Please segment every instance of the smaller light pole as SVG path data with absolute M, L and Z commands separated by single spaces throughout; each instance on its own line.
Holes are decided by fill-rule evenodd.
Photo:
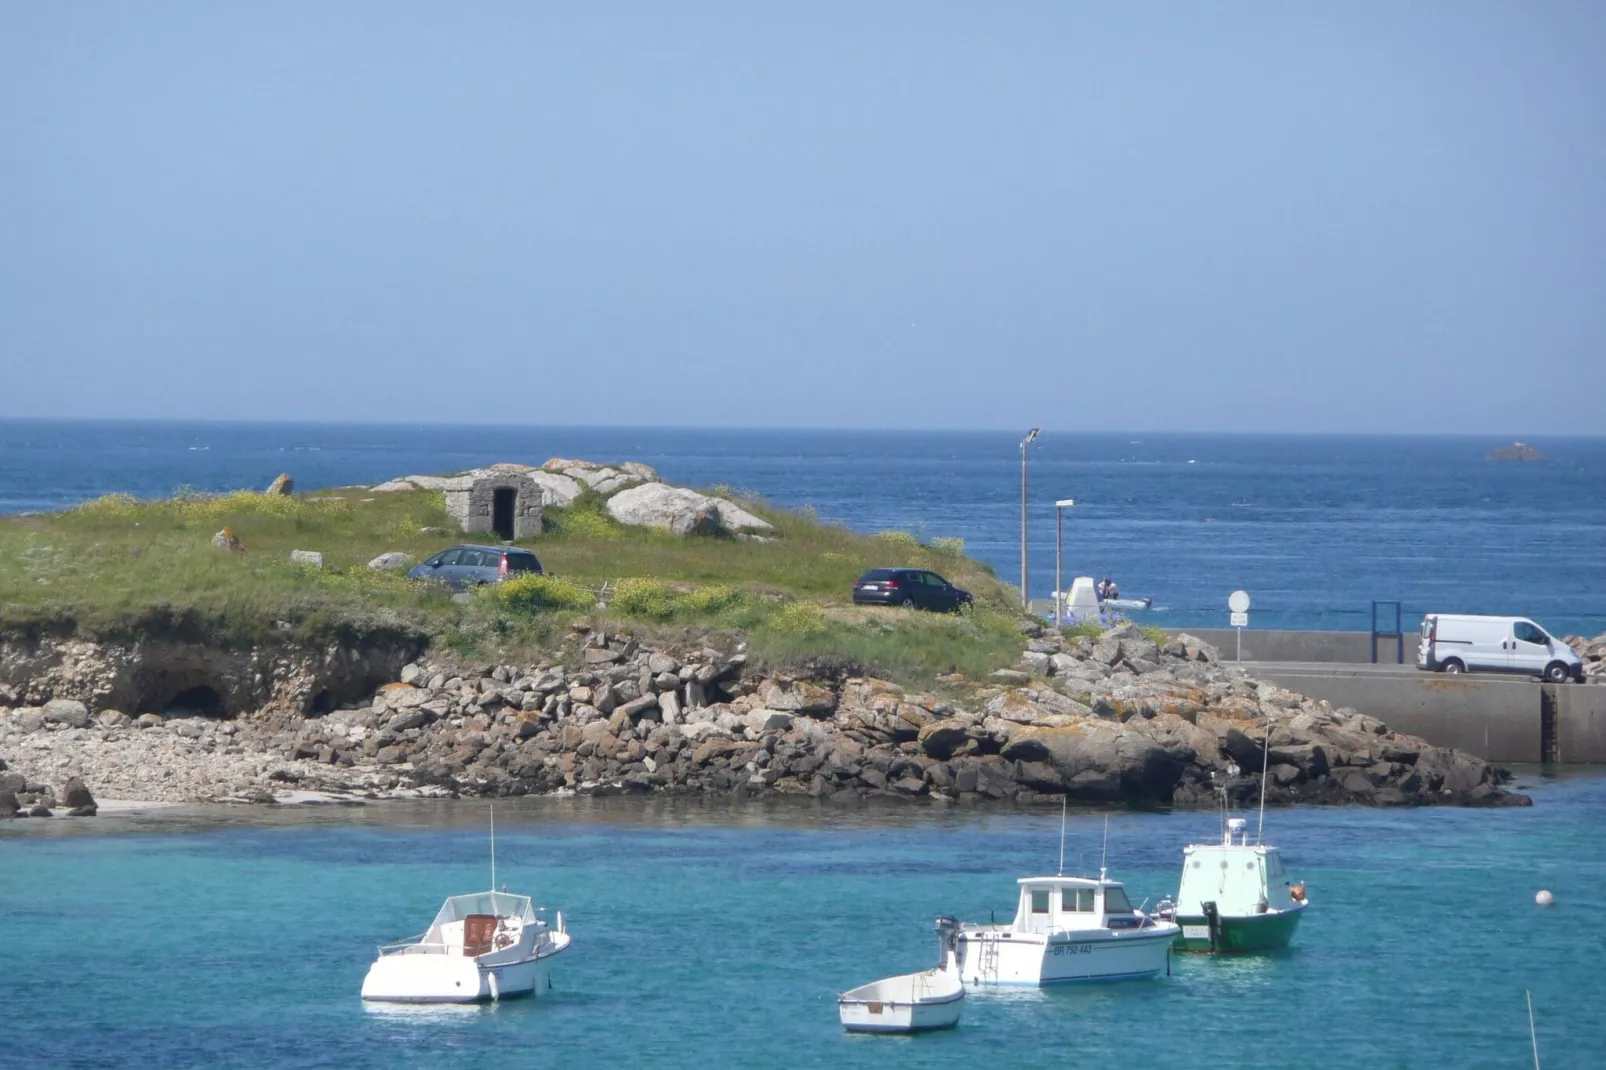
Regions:
M 1023 609 L 1029 609 L 1028 582 L 1027 504 L 1027 448 L 1040 433 L 1040 428 L 1032 428 L 1019 445 L 1021 456 L 1021 597 Z
M 1062 574 L 1063 510 L 1075 506 L 1075 499 L 1063 499 L 1055 501 L 1056 513 L 1056 548 L 1054 608 L 1054 622 L 1057 629 L 1062 623 L 1062 607 L 1064 596 Z

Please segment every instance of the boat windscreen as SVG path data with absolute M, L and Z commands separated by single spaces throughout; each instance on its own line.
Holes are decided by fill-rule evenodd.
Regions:
M 1106 886 L 1104 890 L 1105 911 L 1106 915 L 1113 914 L 1132 913 L 1132 908 L 1130 901 L 1122 888 L 1115 886 Z
M 432 927 L 464 919 L 472 914 L 516 917 L 528 922 L 536 919 L 530 897 L 502 892 L 482 892 L 466 895 L 455 896 L 447 899 L 433 922 Z

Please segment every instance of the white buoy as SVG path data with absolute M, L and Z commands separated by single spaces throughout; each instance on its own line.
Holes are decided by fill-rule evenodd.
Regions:
M 1554 904 L 1554 895 L 1548 890 L 1540 890 L 1535 896 L 1535 903 L 1541 906 L 1550 906 Z

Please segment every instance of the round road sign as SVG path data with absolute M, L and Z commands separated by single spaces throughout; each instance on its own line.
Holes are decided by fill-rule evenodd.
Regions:
M 1242 590 L 1236 590 L 1229 596 L 1228 603 L 1230 611 L 1234 613 L 1245 613 L 1250 609 L 1251 603 L 1249 594 Z

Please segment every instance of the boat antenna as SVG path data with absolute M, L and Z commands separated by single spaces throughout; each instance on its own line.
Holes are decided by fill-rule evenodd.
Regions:
M 1531 991 L 1525 989 L 1525 998 L 1527 1002 L 1527 1007 L 1530 1030 L 1530 1034 L 1535 1070 L 1540 1070 L 1540 1060 L 1534 1023 L 1532 1007 Z
M 1103 842 L 1101 846 L 1100 880 L 1105 879 L 1107 870 L 1106 865 L 1109 817 L 1106 813 L 1104 823 Z
M 490 837 L 491 859 L 491 890 L 494 894 L 496 890 L 496 864 L 495 841 L 494 812 L 494 803 L 490 805 Z
M 1257 845 L 1262 842 L 1267 773 L 1269 766 L 1269 742 L 1271 726 L 1268 720 L 1266 727 L 1266 734 L 1263 740 L 1263 764 L 1260 788 L 1260 800 L 1259 817 L 1257 825 Z
M 1059 863 L 1058 875 L 1063 876 L 1064 865 L 1066 823 L 1066 799 L 1062 795 L 1062 825 L 1061 829 Z

